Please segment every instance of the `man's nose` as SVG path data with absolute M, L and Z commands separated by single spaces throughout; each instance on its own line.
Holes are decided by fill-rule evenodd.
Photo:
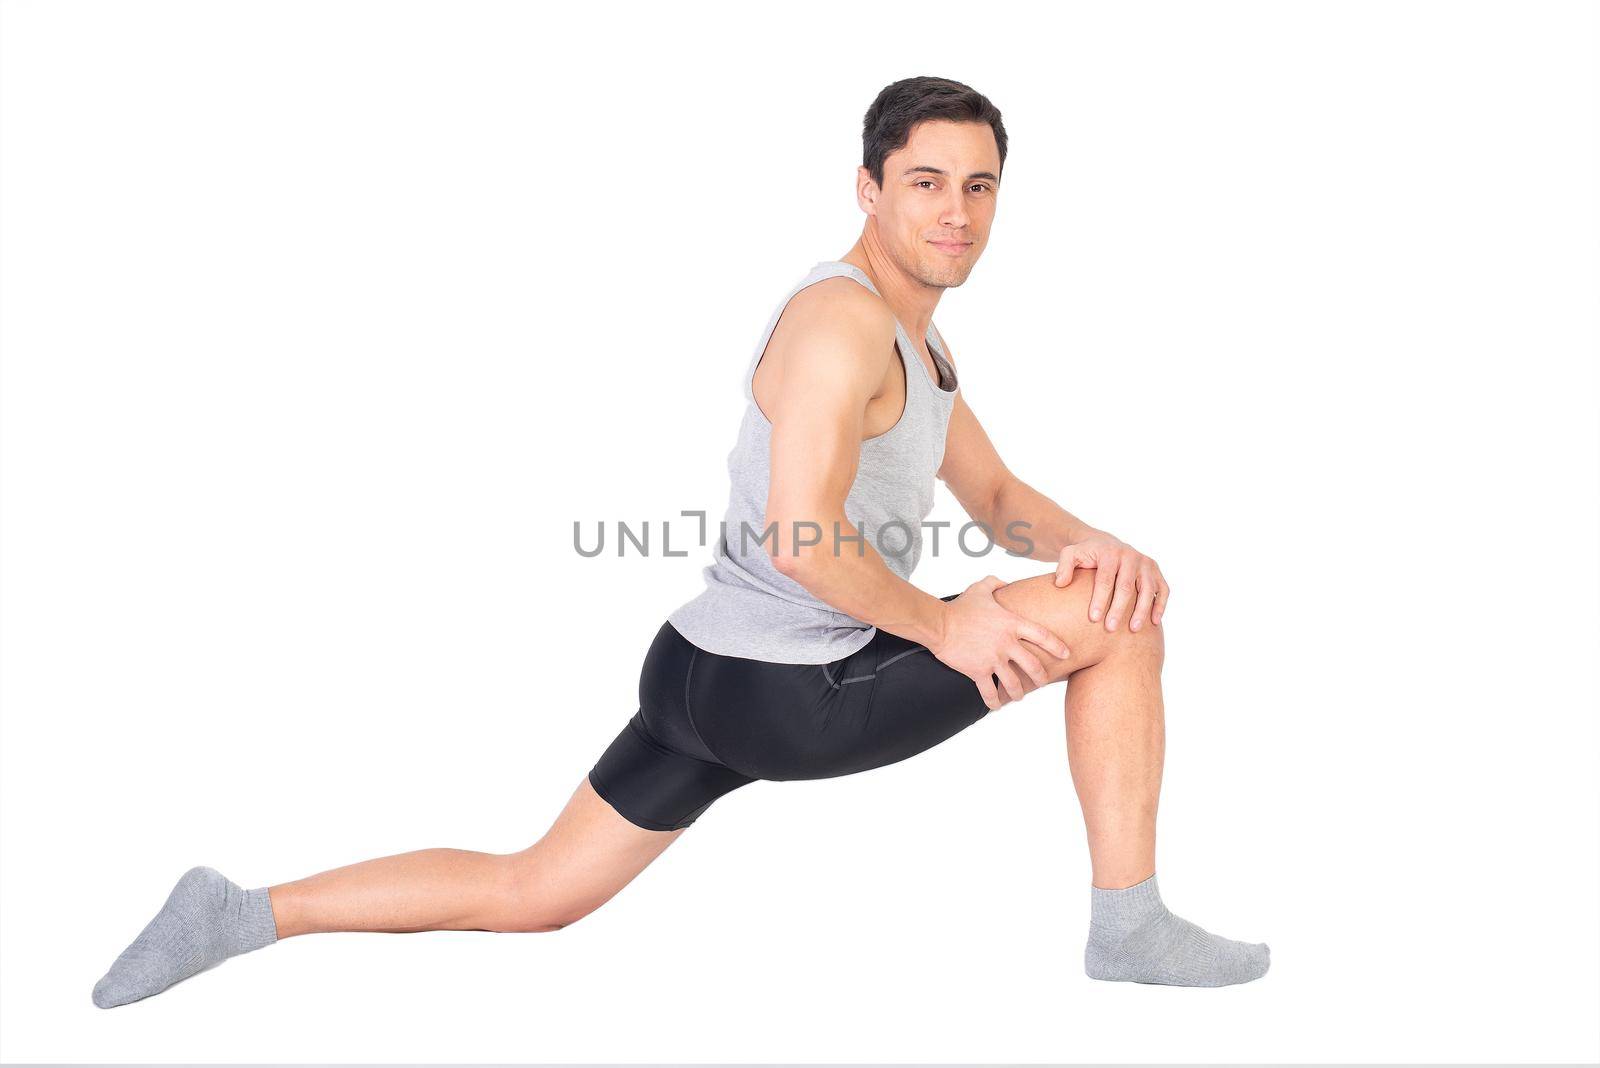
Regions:
M 964 201 L 964 192 L 958 189 L 955 193 L 954 200 L 942 206 L 940 223 L 952 231 L 964 230 L 969 220 Z M 965 234 L 961 239 L 966 240 Z

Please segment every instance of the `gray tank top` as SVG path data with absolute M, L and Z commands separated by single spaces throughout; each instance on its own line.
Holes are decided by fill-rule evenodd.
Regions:
M 702 570 L 706 589 L 667 616 L 670 623 L 689 641 L 707 652 L 779 663 L 825 664 L 852 654 L 870 642 L 877 628 L 829 606 L 773 566 L 765 513 L 770 475 L 770 423 L 755 402 L 753 376 L 787 303 L 803 288 L 830 277 L 847 276 L 878 293 L 864 271 L 844 261 L 821 261 L 784 298 L 766 326 L 744 376 L 743 391 L 747 403 L 736 443 L 728 458 L 731 487 L 725 517 L 713 536 L 713 562 Z M 916 348 L 897 319 L 895 341 L 905 369 L 906 395 L 902 416 L 890 430 L 861 442 L 858 472 L 845 500 L 844 515 L 897 576 L 908 580 L 921 555 L 923 521 L 933 508 L 935 475 L 942 462 L 948 424 L 958 386 L 953 369 L 931 323 L 927 341 L 942 381 L 933 382 Z M 822 530 L 819 551 L 833 551 L 833 531 Z M 853 542 L 839 542 L 839 553 L 858 552 Z M 812 528 L 801 528 L 806 539 L 818 537 Z

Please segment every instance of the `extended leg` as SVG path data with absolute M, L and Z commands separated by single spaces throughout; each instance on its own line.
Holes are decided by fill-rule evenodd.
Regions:
M 647 831 L 622 818 L 594 792 L 585 776 L 553 825 L 537 843 L 515 854 L 494 854 L 439 847 L 365 861 L 270 888 L 281 939 L 314 932 L 365 931 L 400 933 L 430 930 L 551 931 L 571 924 L 608 901 L 678 838 L 682 831 Z
M 608 901 L 676 840 L 683 831 L 648 831 L 625 820 L 594 792 L 585 776 L 544 838 L 523 851 L 504 855 L 438 847 L 370 860 L 269 887 L 246 891 L 210 868 L 193 868 L 178 881 L 163 908 L 94 988 L 94 1004 L 106 1008 L 145 998 L 231 957 L 294 935 L 330 931 L 412 932 L 429 930 L 552 931 L 571 924 Z

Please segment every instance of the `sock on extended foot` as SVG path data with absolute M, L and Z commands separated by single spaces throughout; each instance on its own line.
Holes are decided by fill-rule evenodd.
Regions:
M 1266 943 L 1248 943 L 1219 937 L 1170 912 L 1161 900 L 1155 874 L 1127 889 L 1105 889 L 1091 886 L 1092 902 L 1090 934 L 1085 953 L 1085 969 L 1090 978 L 1181 986 L 1216 987 L 1248 982 L 1264 975 L 1270 966 L 1270 951 Z
M 210 867 L 192 867 L 177 882 L 163 907 L 93 988 L 93 1004 L 105 1009 L 145 998 L 233 956 L 259 949 L 278 940 L 268 888 L 245 890 Z

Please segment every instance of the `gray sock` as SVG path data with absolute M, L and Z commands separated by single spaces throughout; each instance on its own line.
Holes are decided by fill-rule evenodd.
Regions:
M 107 1009 L 151 996 L 230 957 L 257 949 L 277 941 L 277 931 L 267 888 L 244 890 L 210 867 L 195 867 L 186 872 L 171 891 L 163 907 L 93 988 L 93 1004 Z
M 1249 982 L 1267 973 L 1271 953 L 1266 943 L 1247 943 L 1219 937 L 1170 912 L 1161 900 L 1155 874 L 1140 883 L 1123 889 L 1104 889 L 1091 886 L 1092 902 L 1090 934 L 1085 954 L 1086 974 L 1096 979 L 1182 986 L 1213 987 Z

